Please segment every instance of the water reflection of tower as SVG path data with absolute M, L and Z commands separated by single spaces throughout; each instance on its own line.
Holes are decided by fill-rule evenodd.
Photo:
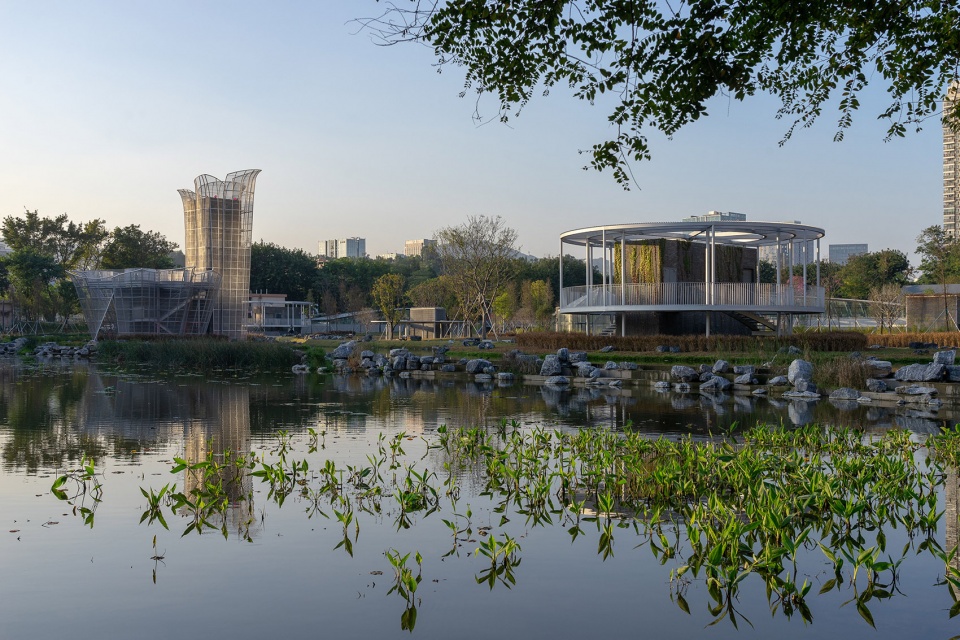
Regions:
M 202 462 L 209 458 L 224 466 L 220 476 L 216 480 L 221 481 L 229 500 L 229 507 L 225 515 L 228 531 L 248 533 L 252 536 L 256 535 L 253 519 L 252 481 L 245 466 L 233 464 L 239 456 L 249 455 L 250 449 L 250 408 L 249 390 L 246 386 L 220 385 L 207 384 L 190 390 L 191 410 L 184 431 L 184 458 L 190 463 Z M 182 482 L 186 493 L 198 488 L 201 475 L 186 471 Z
M 958 544 L 958 516 L 960 516 L 960 475 L 954 467 L 948 467 L 945 477 L 945 512 L 944 516 L 945 526 L 945 550 L 948 552 Z M 960 570 L 960 554 L 954 558 L 954 566 Z

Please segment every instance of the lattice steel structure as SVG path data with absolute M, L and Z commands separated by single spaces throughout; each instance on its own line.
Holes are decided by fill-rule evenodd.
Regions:
M 213 270 L 221 276 L 221 283 L 214 306 L 210 332 L 234 339 L 245 338 L 246 313 L 249 297 L 250 263 L 255 182 L 260 169 L 230 172 L 223 181 L 211 175 L 199 175 L 194 182 L 195 190 L 179 189 L 183 204 L 185 225 L 185 266 L 200 271 Z
M 946 120 L 946 114 L 955 107 L 960 91 L 960 82 L 954 81 L 949 88 L 943 104 L 943 110 L 945 117 L 943 124 L 943 227 L 946 233 L 955 238 L 960 237 L 960 189 L 960 150 L 958 150 L 958 132 L 954 124 Z
M 101 330 L 107 335 L 198 335 L 208 333 L 221 280 L 220 275 L 213 271 L 196 272 L 192 269 L 155 270 L 151 269 L 130 269 L 122 271 L 97 270 L 70 272 L 91 334 L 96 339 Z

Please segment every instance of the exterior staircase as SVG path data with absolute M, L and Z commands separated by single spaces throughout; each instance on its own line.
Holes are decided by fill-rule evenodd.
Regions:
M 754 335 L 771 335 L 776 333 L 776 324 L 767 318 L 757 314 L 745 311 L 725 311 L 724 313 L 735 320 L 748 327 Z
M 606 337 L 614 337 L 618 336 L 619 329 L 618 324 L 615 322 L 610 324 L 601 331 L 595 335 Z

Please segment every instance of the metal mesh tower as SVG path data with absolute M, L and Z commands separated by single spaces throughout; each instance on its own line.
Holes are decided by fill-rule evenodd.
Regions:
M 198 176 L 194 182 L 195 190 L 179 189 L 183 204 L 185 223 L 185 266 L 199 271 L 212 270 L 220 274 L 221 282 L 211 324 L 211 332 L 234 339 L 245 338 L 246 310 L 249 295 L 250 263 L 255 182 L 260 169 L 229 172 L 224 181 L 209 175 Z
M 953 237 L 960 237 L 960 176 L 960 154 L 957 149 L 958 137 L 958 132 L 956 127 L 960 127 L 960 123 L 950 122 L 948 116 L 955 108 L 960 92 L 960 82 L 953 81 L 949 89 L 943 105 L 944 120 L 943 125 L 943 227 L 946 233 Z

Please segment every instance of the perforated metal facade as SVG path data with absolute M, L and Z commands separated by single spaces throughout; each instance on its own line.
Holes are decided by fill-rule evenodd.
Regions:
M 221 276 L 221 283 L 214 308 L 210 332 L 234 339 L 245 338 L 246 313 L 249 297 L 250 263 L 255 182 L 260 169 L 230 172 L 224 180 L 208 175 L 198 176 L 194 182 L 195 190 L 179 189 L 184 209 L 186 267 L 200 271 L 213 270 Z

